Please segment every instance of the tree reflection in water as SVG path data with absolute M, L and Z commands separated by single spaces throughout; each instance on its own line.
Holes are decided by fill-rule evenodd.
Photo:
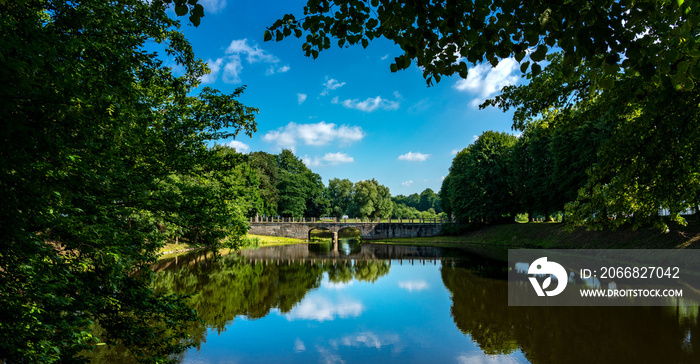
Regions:
M 500 279 L 491 279 L 478 276 L 471 267 L 444 261 L 441 271 L 444 284 L 452 294 L 452 315 L 456 325 L 464 334 L 469 336 L 487 355 L 508 354 L 520 349 L 528 360 L 536 364 L 545 363 L 700 363 L 700 327 L 697 307 L 508 307 L 507 281 Z
M 350 261 L 346 260 L 306 262 L 290 262 L 262 261 L 255 264 L 238 255 L 223 256 L 210 252 L 197 252 L 184 257 L 177 257 L 177 264 L 169 261 L 159 263 L 159 267 L 167 267 L 156 274 L 154 285 L 158 292 L 170 292 L 188 296 L 188 304 L 198 312 L 201 322 L 189 328 L 192 344 L 197 348 L 206 341 L 207 329 L 215 330 L 219 334 L 239 316 L 244 316 L 248 319 L 255 319 L 267 316 L 275 308 L 282 313 L 289 313 L 297 304 L 301 302 L 309 291 L 320 287 L 324 272 L 328 273 L 329 281 L 333 283 L 346 283 L 354 279 L 362 281 L 374 282 L 379 278 L 389 273 L 390 263 L 385 260 Z M 114 362 L 127 363 L 133 361 L 122 346 L 99 347 L 90 356 L 92 362 L 105 363 Z
M 700 363 L 700 328 L 698 308 L 654 307 L 508 307 L 505 265 L 477 256 L 470 256 L 436 248 L 389 246 L 377 248 L 364 243 L 361 251 L 350 247 L 348 251 L 358 260 L 328 259 L 334 254 L 313 252 L 303 245 L 254 252 L 246 258 L 236 254 L 225 257 L 211 253 L 197 253 L 171 261 L 160 261 L 154 285 L 159 290 L 189 295 L 189 304 L 198 311 L 202 322 L 189 328 L 192 342 L 196 348 L 206 341 L 209 329 L 221 334 L 238 316 L 253 319 L 264 317 L 274 310 L 289 314 L 312 290 L 320 287 L 326 272 L 331 283 L 348 283 L 354 280 L 373 282 L 390 273 L 390 260 L 364 259 L 368 257 L 427 259 L 442 257 L 440 272 L 442 281 L 451 294 L 451 315 L 456 327 L 487 355 L 513 354 L 519 351 L 532 363 Z M 129 362 L 128 354 L 119 347 L 101 347 L 90 356 L 97 363 Z

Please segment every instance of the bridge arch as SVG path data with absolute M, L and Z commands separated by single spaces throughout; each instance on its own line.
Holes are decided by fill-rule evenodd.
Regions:
M 308 234 L 308 241 L 312 241 L 312 234 L 314 231 L 323 232 L 327 232 L 329 236 L 327 236 L 327 237 L 332 239 L 334 234 L 333 235 L 333 230 L 327 227 L 321 226 L 313 226 L 309 229 Z
M 354 226 L 347 226 L 340 228 L 338 231 L 338 236 L 341 237 L 351 236 L 352 234 L 352 237 L 357 236 L 357 238 L 361 238 L 362 234 L 362 230 Z

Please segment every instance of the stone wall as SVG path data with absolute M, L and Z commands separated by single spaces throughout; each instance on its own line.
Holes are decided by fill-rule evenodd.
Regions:
M 439 235 L 442 228 L 442 224 L 428 223 L 343 223 L 319 222 L 315 223 L 289 222 L 268 222 L 264 223 L 258 222 L 252 222 L 249 234 L 275 236 L 303 239 L 308 239 L 310 231 L 316 229 L 325 229 L 336 233 L 345 228 L 351 228 L 358 229 L 361 234 L 361 238 L 365 240 L 373 240 L 391 238 L 429 237 Z

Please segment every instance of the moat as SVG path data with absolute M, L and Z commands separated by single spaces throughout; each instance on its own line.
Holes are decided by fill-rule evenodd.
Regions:
M 507 302 L 507 264 L 457 249 L 370 244 L 343 239 L 335 249 L 327 242 L 263 248 L 222 256 L 205 251 L 159 262 L 156 288 L 189 295 L 189 303 L 199 312 L 202 322 L 190 328 L 194 346 L 178 358 L 182 363 L 405 363 L 696 363 L 700 361 L 700 325 L 697 307 L 508 307 Z M 106 348 L 97 352 L 93 362 L 118 362 L 126 359 L 119 350 Z

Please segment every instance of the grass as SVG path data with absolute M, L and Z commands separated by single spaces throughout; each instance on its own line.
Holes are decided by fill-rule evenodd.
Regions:
M 243 248 L 250 247 L 294 244 L 305 243 L 305 239 L 299 239 L 282 237 L 247 234 L 243 239 Z M 168 243 L 159 250 L 158 254 L 164 257 L 172 257 L 176 255 L 180 255 L 185 254 L 190 251 L 200 249 L 206 247 L 198 247 L 183 243 Z
M 700 248 L 700 222 L 690 220 L 687 226 L 675 226 L 668 232 L 663 232 L 657 229 L 649 228 L 634 230 L 628 227 L 624 227 L 614 231 L 588 231 L 584 229 L 577 229 L 572 232 L 567 231 L 565 225 L 558 223 L 520 223 L 489 226 L 472 231 L 460 236 L 444 236 L 425 238 L 386 239 L 381 241 L 386 243 L 452 246 L 473 245 L 484 245 L 501 246 L 513 248 L 546 248 L 569 249 L 598 249 L 602 248 L 617 249 L 663 249 Z
M 448 236 L 390 239 L 384 239 L 372 242 L 379 243 L 435 246 L 459 248 L 498 260 L 507 260 L 507 249 L 527 248 L 572 249 L 700 249 L 700 221 L 690 221 L 686 227 L 678 226 L 665 233 L 656 229 L 650 228 L 634 230 L 630 228 L 622 228 L 615 231 L 588 231 L 584 229 L 577 229 L 572 232 L 567 231 L 563 223 L 522 223 L 488 226 L 472 231 L 460 236 Z
M 157 254 L 164 255 L 173 256 L 176 254 L 183 254 L 189 251 L 198 249 L 198 247 L 194 247 L 188 244 L 182 243 L 168 243 L 159 250 Z
M 304 239 L 300 239 L 283 237 L 269 236 L 248 234 L 247 233 L 246 238 L 251 239 L 257 239 L 259 243 L 259 246 L 283 245 L 303 243 L 306 241 Z

